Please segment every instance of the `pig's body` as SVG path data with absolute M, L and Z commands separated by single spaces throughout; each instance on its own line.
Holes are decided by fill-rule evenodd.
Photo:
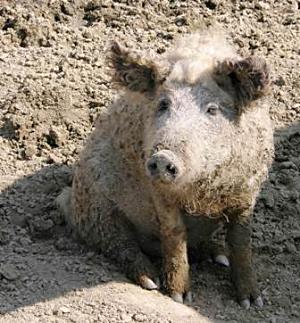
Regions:
M 267 81 L 263 71 L 259 76 L 266 79 L 251 82 L 243 88 L 244 69 L 253 68 L 252 60 L 234 67 L 233 61 L 240 59 L 222 39 L 211 33 L 191 35 L 156 62 L 156 66 L 150 61 L 144 61 L 140 55 L 132 56 L 118 47 L 114 49 L 113 60 L 117 80 L 130 88 L 109 109 L 100 115 L 95 131 L 91 135 L 75 169 L 72 190 L 66 191 L 60 202 L 68 215 L 69 221 L 81 238 L 90 244 L 95 245 L 106 254 L 117 261 L 131 277 L 147 288 L 156 288 L 154 281 L 155 271 L 145 254 L 159 255 L 162 249 L 167 289 L 175 300 L 180 300 L 189 291 L 188 264 L 185 245 L 197 249 L 202 241 L 208 241 L 211 234 L 225 218 L 229 223 L 228 240 L 232 250 L 231 262 L 239 299 L 248 308 L 250 296 L 255 299 L 259 297 L 251 267 L 250 232 L 248 228 L 254 203 L 262 183 L 266 178 L 273 151 L 273 134 L 267 105 L 263 102 L 250 102 L 262 94 L 254 91 L 262 91 Z M 127 70 L 128 66 L 134 71 L 140 80 L 133 84 Z M 241 68 L 243 72 L 227 80 L 227 76 L 232 70 Z M 241 252 L 237 251 L 240 243 Z

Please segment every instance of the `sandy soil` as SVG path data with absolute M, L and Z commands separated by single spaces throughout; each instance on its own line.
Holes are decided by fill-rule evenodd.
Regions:
M 70 0 L 0 0 L 0 253 L 0 322 L 208 322 L 264 322 L 279 323 L 300 321 L 300 64 L 300 1 L 234 1 L 224 0 L 192 1 Z M 228 270 L 206 262 L 193 266 L 192 272 L 195 300 L 192 308 L 177 304 L 158 292 L 148 292 L 132 284 L 111 264 L 101 256 L 70 239 L 67 230 L 53 202 L 63 186 L 70 184 L 73 164 L 86 137 L 92 129 L 97 113 L 108 106 L 115 92 L 111 87 L 105 63 L 105 53 L 109 40 L 117 39 L 129 46 L 156 50 L 161 54 L 179 35 L 216 22 L 228 30 L 240 52 L 262 55 L 268 60 L 273 72 L 273 90 L 270 96 L 271 111 L 275 126 L 276 156 L 270 175 L 255 208 L 253 240 L 256 266 L 265 306 L 262 310 L 252 309 L 245 311 L 236 304 L 230 283 Z

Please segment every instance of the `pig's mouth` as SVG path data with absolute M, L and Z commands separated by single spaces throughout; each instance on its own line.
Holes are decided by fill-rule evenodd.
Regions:
M 168 150 L 160 150 L 152 155 L 146 162 L 146 174 L 150 177 L 152 181 L 166 184 L 170 184 L 176 182 L 181 175 L 183 166 L 182 163 L 176 155 L 172 151 Z

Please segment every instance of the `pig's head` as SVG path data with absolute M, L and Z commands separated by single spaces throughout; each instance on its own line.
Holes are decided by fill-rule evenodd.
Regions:
M 144 121 L 144 153 L 145 171 L 151 180 L 158 185 L 168 185 L 172 190 L 199 181 L 208 179 L 212 173 L 225 164 L 230 162 L 235 139 L 238 132 L 239 117 L 249 109 L 255 109 L 251 102 L 263 95 L 266 91 L 269 81 L 268 70 L 264 60 L 254 57 L 227 59 L 217 61 L 210 57 L 202 58 L 187 58 L 173 62 L 169 60 L 148 60 L 119 46 L 115 42 L 112 46 L 112 60 L 115 73 L 115 80 L 131 91 L 138 93 L 144 97 L 142 109 Z

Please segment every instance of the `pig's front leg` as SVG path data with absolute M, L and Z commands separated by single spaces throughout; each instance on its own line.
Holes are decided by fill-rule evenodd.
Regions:
M 264 305 L 258 289 L 257 284 L 256 274 L 253 268 L 252 260 L 251 237 L 251 218 L 250 211 L 248 210 L 245 212 L 239 212 L 233 216 L 229 217 L 229 221 L 227 231 L 227 240 L 230 252 L 230 259 L 232 279 L 236 289 L 238 300 L 242 307 L 248 309 L 250 306 L 252 300 L 256 306 L 261 307 Z
M 162 249 L 164 270 L 165 286 L 172 299 L 178 302 L 183 303 L 183 302 L 190 303 L 191 299 L 189 276 L 189 267 L 187 253 L 187 234 L 185 225 L 183 222 L 180 210 L 171 206 L 161 205 L 157 209 L 160 228 L 161 245 Z

